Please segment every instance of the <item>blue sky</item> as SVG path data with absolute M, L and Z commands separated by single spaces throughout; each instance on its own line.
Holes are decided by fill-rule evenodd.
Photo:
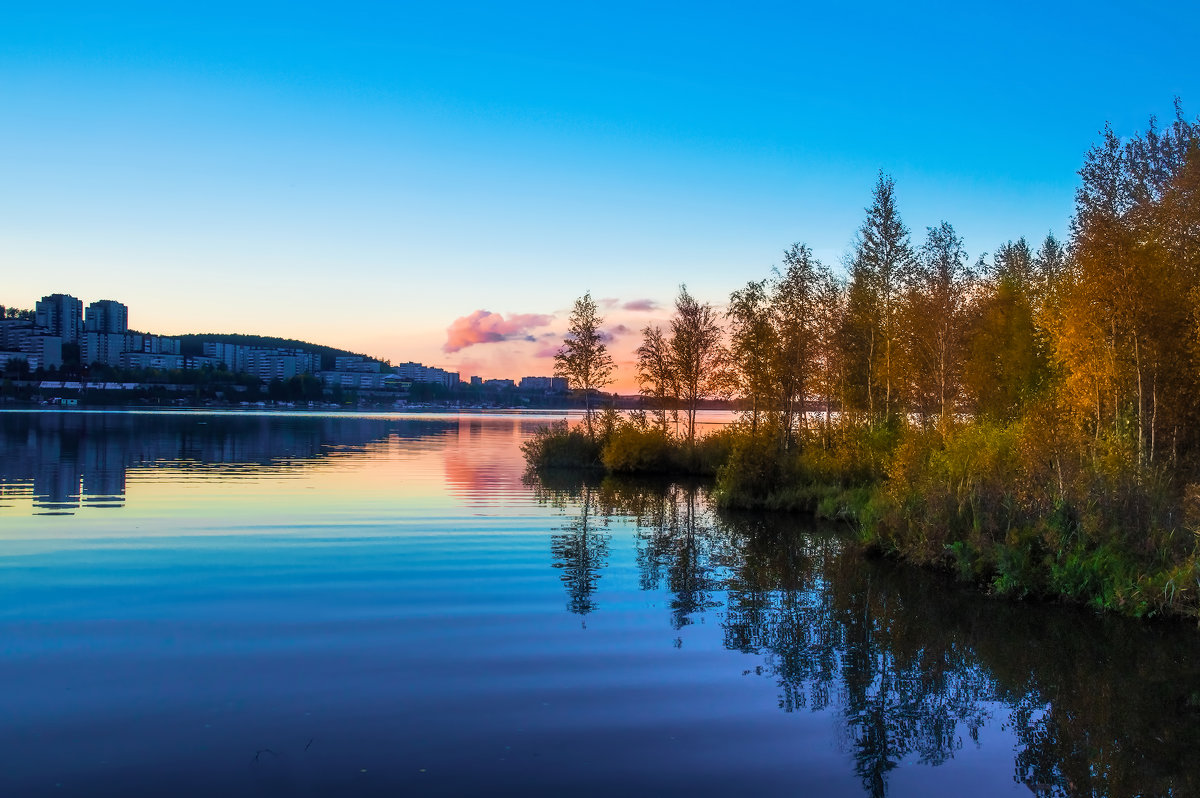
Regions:
M 1124 135 L 1143 128 L 1151 114 L 1169 118 L 1176 94 L 1193 116 L 1200 106 L 1194 55 L 1198 7 L 1046 3 L 805 6 L 800 4 L 610 3 L 279 4 L 8 4 L 0 30 L 0 225 L 1 303 L 26 306 L 50 291 L 126 301 L 134 326 L 163 333 L 211 330 L 287 335 L 494 376 L 532 372 L 534 355 L 562 324 L 513 332 L 513 339 L 444 352 L 447 326 L 481 309 L 500 314 L 561 314 L 586 289 L 598 297 L 669 303 L 680 281 L 713 303 L 767 272 L 792 241 L 807 241 L 825 261 L 837 264 L 854 237 L 879 169 L 894 175 L 902 215 L 918 241 L 926 227 L 947 219 L 965 238 L 973 256 L 1017 236 L 1067 235 L 1077 168 L 1106 120 Z M 623 314 L 614 307 L 613 322 L 635 329 L 655 314 Z

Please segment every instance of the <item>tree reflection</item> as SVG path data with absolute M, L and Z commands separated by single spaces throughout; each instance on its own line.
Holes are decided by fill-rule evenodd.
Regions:
M 606 531 L 610 516 L 597 513 L 594 506 L 596 489 L 591 485 L 585 483 L 580 485 L 579 498 L 580 513 L 561 528 L 560 533 L 551 536 L 551 545 L 554 567 L 561 569 L 561 579 L 567 591 L 567 607 L 573 614 L 586 615 L 598 607 L 594 597 L 601 571 L 607 564 L 610 535 Z
M 671 593 L 671 626 L 678 630 L 690 624 L 707 610 L 722 606 L 713 596 L 724 584 L 716 572 L 720 565 L 722 539 L 710 513 L 702 507 L 698 485 L 671 483 L 640 491 L 633 490 L 633 484 L 610 481 L 608 494 L 617 500 L 634 493 L 636 512 L 631 514 L 636 525 L 635 543 L 640 585 L 645 591 L 665 588 Z
M 607 561 L 610 523 L 630 526 L 641 589 L 666 591 L 670 597 L 669 623 L 677 630 L 718 608 L 725 647 L 761 658 L 745 672 L 774 680 L 781 710 L 836 712 L 843 745 L 867 794 L 886 796 L 889 772 L 902 763 L 937 766 L 953 758 L 966 744 L 978 744 L 984 726 L 1001 724 L 1016 736 L 1013 779 L 1040 796 L 1200 795 L 1200 764 L 1190 755 L 1200 741 L 1200 640 L 1194 629 L 1095 616 L 1074 609 L 993 601 L 942 577 L 889 562 L 867 560 L 840 536 L 804 520 L 715 512 L 702 485 L 607 479 L 601 482 L 531 483 L 541 499 L 578 515 L 554 540 L 555 566 L 563 568 L 572 612 L 594 611 L 596 582 Z
M 970 654 L 921 616 L 872 568 L 858 574 L 841 574 L 830 583 L 835 609 L 834 621 L 844 630 L 843 665 L 841 672 L 841 710 L 847 741 L 855 756 L 856 772 L 872 796 L 886 795 L 886 773 L 909 757 L 922 764 L 939 765 L 950 759 L 961 746 L 960 729 L 975 741 L 989 714 L 987 707 L 996 693 L 993 680 L 975 664 Z

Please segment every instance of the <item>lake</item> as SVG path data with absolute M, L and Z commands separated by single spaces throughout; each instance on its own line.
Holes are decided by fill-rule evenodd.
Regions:
M 1061 796 L 1200 795 L 1200 632 L 1188 625 L 1102 618 L 1080 609 L 996 600 L 932 574 L 864 558 L 847 545 L 847 531 L 802 518 L 716 512 L 704 484 L 524 477 L 519 443 L 555 417 L 524 414 L 415 416 L 334 414 L 0 412 L 0 796 L 570 795 Z

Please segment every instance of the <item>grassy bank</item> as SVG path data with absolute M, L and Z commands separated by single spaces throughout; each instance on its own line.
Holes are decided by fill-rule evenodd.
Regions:
M 647 474 L 713 477 L 728 460 L 735 436 L 732 430 L 721 430 L 690 443 L 673 435 L 661 425 L 654 425 L 641 413 L 622 414 L 610 409 L 597 414 L 593 437 L 589 437 L 582 426 L 569 427 L 564 420 L 540 430 L 521 447 L 527 462 L 533 470 L 558 469 L 593 470 L 616 474 Z
M 787 442 L 760 425 L 737 424 L 689 444 L 638 417 L 603 414 L 594 439 L 561 424 L 539 433 L 524 448 L 533 469 L 582 468 L 617 474 L 701 475 L 715 479 L 714 499 L 725 508 L 809 513 L 851 523 L 864 550 L 947 571 L 995 593 L 1016 598 L 1061 599 L 1131 616 L 1178 615 L 1200 618 L 1200 562 L 1194 530 L 1200 528 L 1200 486 L 1177 484 L 1164 469 L 1138 464 L 1135 439 L 1118 431 L 1086 436 L 1048 410 L 1006 424 L 980 420 L 927 430 L 898 423 L 803 430 Z
M 1200 618 L 1200 571 L 1197 560 L 1195 486 L 1179 485 L 1164 468 L 1139 464 L 1133 438 L 1116 432 L 1085 438 L 1052 417 L 1029 416 L 1005 425 L 980 421 L 943 432 L 911 433 L 897 446 L 884 480 L 876 485 L 858 520 L 862 540 L 876 550 L 920 564 L 942 567 L 1004 595 L 1061 598 L 1128 615 L 1178 614 Z

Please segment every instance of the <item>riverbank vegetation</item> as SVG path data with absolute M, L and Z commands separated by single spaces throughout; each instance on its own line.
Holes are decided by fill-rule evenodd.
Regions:
M 1200 669 L 1200 638 L 1181 625 L 1139 626 L 1122 618 L 1087 618 L 1064 606 L 1034 613 L 999 602 L 979 601 L 941 575 L 880 559 L 864 559 L 834 527 L 797 515 L 768 515 L 720 509 L 710 502 L 711 483 L 555 471 L 527 476 L 535 500 L 559 510 L 562 523 L 551 536 L 550 554 L 562 585 L 565 608 L 584 620 L 605 608 L 616 551 L 632 538 L 636 578 L 619 586 L 657 592 L 651 605 L 674 630 L 700 624 L 715 631 L 727 650 L 762 656 L 760 664 L 741 673 L 775 684 L 778 709 L 787 712 L 833 711 L 847 738 L 864 795 L 886 797 L 898 761 L 946 762 L 963 754 L 963 738 L 999 724 L 1015 737 L 1012 777 L 1038 796 L 1200 795 L 1200 764 L 1194 757 Z
M 586 430 L 552 429 L 531 441 L 525 452 L 533 467 L 580 465 L 611 471 L 709 474 L 715 478 L 715 498 L 727 507 L 803 510 L 852 521 L 865 547 L 945 569 L 1008 595 L 1062 597 L 1129 614 L 1174 613 L 1200 617 L 1200 417 L 1200 126 L 1177 110 L 1173 121 L 1122 140 L 1109 128 L 1084 159 L 1070 238 L 1063 244 L 1051 234 L 1035 247 L 1021 237 L 971 261 L 955 229 L 946 221 L 928 229 L 918 245 L 901 220 L 893 181 L 882 173 L 841 274 L 820 262 L 802 242 L 790 247 L 773 273 L 734 291 L 721 311 L 681 289 L 669 327 L 647 326 L 637 353 L 637 374 L 647 408 L 629 417 L 608 412 Z M 736 396 L 744 407 L 736 424 L 709 438 L 698 434 L 695 411 L 700 400 Z

